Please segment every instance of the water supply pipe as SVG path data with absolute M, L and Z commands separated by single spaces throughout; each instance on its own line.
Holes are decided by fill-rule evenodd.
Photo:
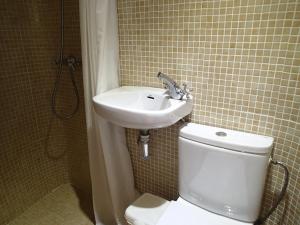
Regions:
M 148 160 L 149 158 L 149 147 L 148 142 L 149 144 L 150 135 L 149 130 L 140 130 L 140 133 L 138 141 L 143 154 L 143 158 L 144 160 Z

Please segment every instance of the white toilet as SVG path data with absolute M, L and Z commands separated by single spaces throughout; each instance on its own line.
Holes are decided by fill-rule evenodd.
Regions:
M 189 123 L 180 129 L 179 146 L 179 191 L 180 197 L 175 201 L 168 201 L 162 198 L 147 193 L 143 195 L 127 208 L 125 216 L 128 223 L 134 225 L 248 225 L 253 224 L 258 217 L 262 198 L 269 159 L 273 143 L 273 138 L 264 136 L 195 124 Z

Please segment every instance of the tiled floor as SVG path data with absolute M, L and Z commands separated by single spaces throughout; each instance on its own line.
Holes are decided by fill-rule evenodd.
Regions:
M 53 191 L 32 206 L 28 209 L 21 215 L 6 225 L 94 225 L 90 218 L 91 216 L 91 210 L 79 199 L 77 191 L 69 184 L 64 184 Z

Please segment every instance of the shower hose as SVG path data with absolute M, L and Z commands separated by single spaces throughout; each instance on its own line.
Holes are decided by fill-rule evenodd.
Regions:
M 282 162 L 271 160 L 271 164 L 277 165 L 284 169 L 284 183 L 282 187 L 281 191 L 275 203 L 267 213 L 263 216 L 262 216 L 255 221 L 254 225 L 260 225 L 264 223 L 272 214 L 276 209 L 280 203 L 282 201 L 284 196 L 286 192 L 289 181 L 289 172 L 287 168 Z
M 61 64 L 59 67 L 59 68 L 54 85 L 53 92 L 52 90 L 51 105 L 52 111 L 54 115 L 60 119 L 69 119 L 73 117 L 75 115 L 79 108 L 79 94 L 75 79 L 74 73 L 75 71 L 71 68 L 69 68 L 69 71 L 72 84 L 74 93 L 75 93 L 76 97 L 76 101 L 74 109 L 69 113 L 63 113 L 61 112 L 59 113 L 56 108 L 56 102 L 57 94 L 62 77 L 62 71 L 63 69 Z
M 53 113 L 57 118 L 62 119 L 69 119 L 73 117 L 75 115 L 79 108 L 79 94 L 77 86 L 75 80 L 75 69 L 76 63 L 78 63 L 74 57 L 68 57 L 64 59 L 64 10 L 64 0 L 61 0 L 61 18 L 60 22 L 61 32 L 61 38 L 59 59 L 56 62 L 59 66 L 54 84 L 53 91 L 52 89 L 51 104 L 51 108 Z M 63 67 L 64 63 L 69 67 L 69 72 L 73 88 L 76 98 L 76 103 L 74 109 L 69 113 L 58 112 L 56 108 L 56 104 L 57 92 L 58 92 L 60 83 L 61 83 L 63 71 Z

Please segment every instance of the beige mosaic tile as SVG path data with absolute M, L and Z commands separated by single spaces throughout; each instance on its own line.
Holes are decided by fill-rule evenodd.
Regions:
M 56 189 L 51 192 L 37 202 L 29 208 L 22 214 L 12 221 L 7 224 L 8 225 L 69 225 L 92 225 L 94 224 L 90 218 L 92 218 L 92 209 L 83 201 L 79 197 L 76 189 L 69 184 L 65 184 L 60 186 Z
M 40 1 L 2 0 L 0 7 L 0 65 L 1 69 L 0 78 L 0 161 L 0 224 L 4 224 L 19 215 L 31 205 L 57 186 L 67 182 L 71 182 L 88 193 L 90 192 L 90 186 L 86 137 L 86 132 L 83 102 L 82 74 L 79 70 L 75 75 L 81 97 L 80 102 L 80 110 L 72 120 L 64 121 L 53 118 L 50 107 L 51 95 L 57 68 L 54 61 L 58 55 L 60 37 L 59 36 L 60 1 Z M 65 0 L 65 55 L 73 53 L 76 57 L 81 57 L 80 46 L 79 17 L 78 5 L 70 0 Z M 72 107 L 74 96 L 67 69 L 65 69 L 60 90 L 58 94 L 58 109 L 66 111 Z

